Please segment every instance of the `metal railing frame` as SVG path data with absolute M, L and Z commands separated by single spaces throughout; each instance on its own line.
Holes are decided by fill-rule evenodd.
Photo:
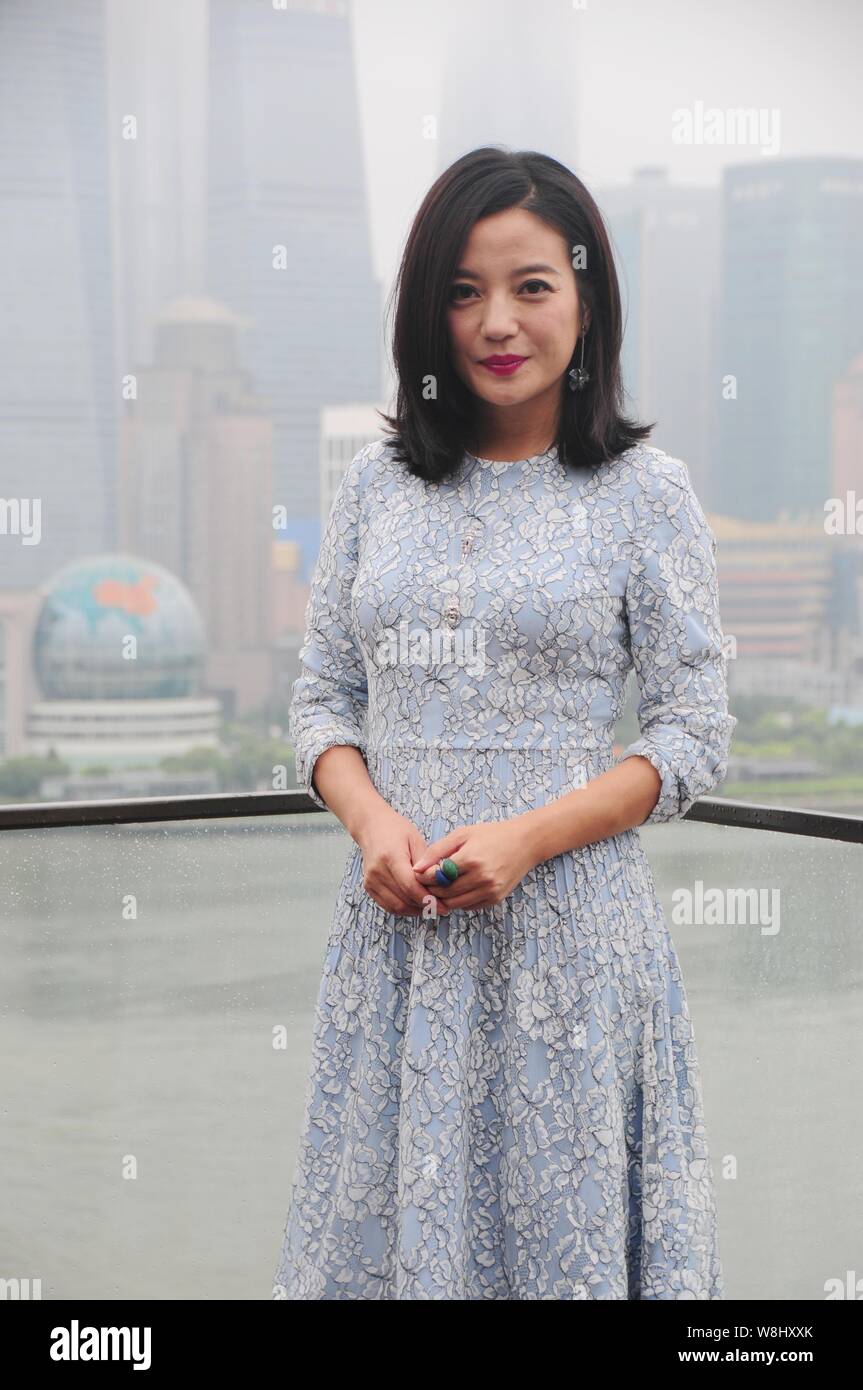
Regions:
M 304 791 L 277 792 L 233 792 L 165 797 L 24 803 L 0 805 L 0 831 L 214 819 L 315 813 L 326 814 Z M 788 809 L 721 798 L 700 798 L 686 813 L 682 820 L 814 837 L 863 844 L 863 817 L 804 809 Z

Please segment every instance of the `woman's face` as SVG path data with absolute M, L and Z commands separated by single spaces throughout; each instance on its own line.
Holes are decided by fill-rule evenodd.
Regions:
M 581 308 L 570 249 L 564 237 L 533 214 L 514 207 L 476 222 L 471 231 L 452 282 L 447 312 L 454 368 L 467 387 L 491 407 L 543 406 L 560 401 L 561 380 L 570 365 L 578 337 Z M 510 370 L 494 370 L 494 358 L 521 358 L 521 364 Z

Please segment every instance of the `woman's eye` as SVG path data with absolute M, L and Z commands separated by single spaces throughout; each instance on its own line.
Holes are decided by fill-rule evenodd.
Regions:
M 530 280 L 532 281 L 525 282 L 521 289 L 527 288 L 527 286 L 538 286 L 542 289 L 549 290 L 551 288 L 547 283 L 540 280 Z M 527 296 L 531 298 L 536 296 Z
M 466 284 L 457 284 L 452 287 L 450 297 L 451 301 L 458 302 L 464 302 L 475 292 L 474 287 Z M 525 282 L 521 287 L 521 291 L 533 286 L 533 292 L 526 297 L 540 297 L 536 291 L 551 291 L 551 286 L 542 280 L 533 280 Z M 465 294 L 459 293 L 466 290 Z

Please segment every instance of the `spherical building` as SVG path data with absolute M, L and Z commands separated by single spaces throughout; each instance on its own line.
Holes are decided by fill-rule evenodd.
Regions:
M 43 698 L 30 708 L 27 741 L 31 752 L 46 754 L 52 748 L 74 766 L 96 763 L 110 766 L 155 765 L 161 758 L 201 746 L 218 746 L 219 704 L 214 698 L 200 696 L 205 647 L 203 627 L 194 600 L 181 581 L 159 564 L 127 555 L 106 554 L 79 560 L 62 569 L 46 587 L 34 630 L 33 663 Z
M 198 691 L 204 654 L 204 632 L 194 601 L 182 582 L 159 565 L 120 555 L 103 555 L 68 565 L 51 581 L 37 620 L 34 638 L 34 663 L 42 692 L 47 699 L 152 699 L 190 696 Z

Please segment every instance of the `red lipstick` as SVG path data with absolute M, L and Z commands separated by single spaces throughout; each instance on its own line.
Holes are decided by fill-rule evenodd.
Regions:
M 514 355 L 493 355 L 482 360 L 481 364 L 498 376 L 512 376 L 527 358 Z

